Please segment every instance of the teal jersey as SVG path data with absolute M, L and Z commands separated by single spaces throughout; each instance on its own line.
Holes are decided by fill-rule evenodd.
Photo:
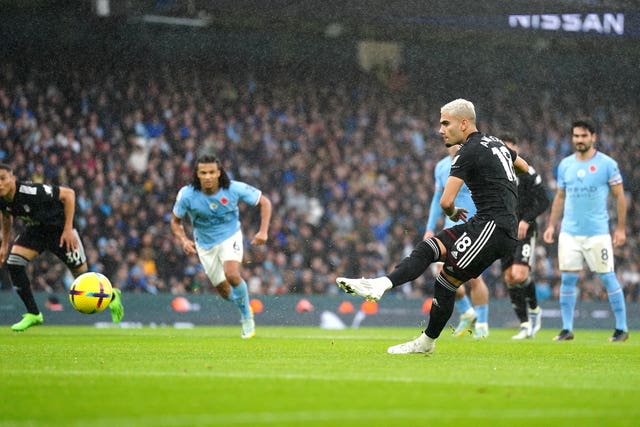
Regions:
M 561 224 L 561 231 L 572 235 L 583 236 L 601 235 L 610 233 L 607 199 L 612 185 L 621 184 L 623 180 L 619 170 L 617 162 L 610 157 L 600 152 L 596 152 L 594 156 L 585 161 L 578 160 L 574 154 L 563 159 L 558 166 L 558 188 L 565 190 L 566 194 L 563 218 Z
M 224 241 L 240 230 L 239 210 L 238 205 L 240 201 L 253 206 L 257 205 L 261 195 L 261 191 L 245 183 L 232 180 L 228 189 L 220 188 L 217 193 L 209 195 L 194 189 L 193 185 L 184 186 L 179 191 L 173 209 L 173 213 L 180 218 L 188 215 L 192 224 L 195 242 L 201 247 L 208 249 Z
M 445 214 L 440 206 L 440 199 L 443 193 L 446 182 L 450 174 L 452 159 L 449 155 L 437 162 L 434 170 L 435 188 L 434 195 L 431 204 L 426 229 L 434 231 L 439 218 Z M 476 208 L 471 196 L 471 193 L 466 184 L 463 184 L 458 193 L 455 200 L 455 206 L 463 208 L 468 210 L 467 217 L 468 219 L 476 213 Z M 455 222 L 451 221 L 448 217 L 445 217 L 444 228 L 449 228 L 463 221 Z

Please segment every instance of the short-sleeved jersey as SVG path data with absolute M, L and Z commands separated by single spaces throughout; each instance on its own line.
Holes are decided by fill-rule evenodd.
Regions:
M 565 190 L 566 194 L 563 218 L 561 224 L 561 231 L 572 235 L 585 236 L 601 235 L 610 233 L 607 200 L 610 190 L 610 186 L 621 184 L 623 180 L 619 170 L 617 162 L 610 157 L 600 152 L 596 152 L 590 159 L 584 161 L 578 160 L 575 154 L 568 156 L 561 161 L 558 167 L 558 188 Z
M 497 226 L 504 229 L 510 237 L 517 239 L 517 226 L 518 222 L 517 211 L 517 181 L 513 163 L 517 156 L 515 152 L 507 147 L 500 139 L 474 131 L 453 158 L 450 175 L 464 180 L 470 191 L 477 210 L 475 218 L 481 221 L 487 221 L 494 220 Z
M 16 181 L 16 191 L 13 201 L 9 202 L 0 197 L 0 210 L 5 214 L 11 215 L 22 220 L 26 226 L 41 225 L 57 226 L 63 228 L 65 223 L 64 204 L 59 198 L 60 191 L 59 186 Z
M 261 191 L 246 183 L 232 180 L 228 189 L 220 188 L 217 193 L 210 195 L 206 194 L 190 185 L 182 187 L 179 192 L 173 208 L 173 213 L 180 218 L 188 215 L 192 224 L 195 241 L 200 246 L 207 249 L 219 244 L 233 235 L 240 229 L 239 210 L 239 201 L 256 206 L 261 196 Z
M 445 185 L 450 173 L 452 158 L 451 156 L 446 156 L 437 163 L 434 169 L 435 189 L 433 198 L 430 209 L 426 230 L 435 230 L 438 219 L 444 214 L 439 202 L 444 190 Z M 474 204 L 469 190 L 466 184 L 463 184 L 458 193 L 455 200 L 455 205 L 468 210 L 467 217 L 469 218 L 475 214 L 476 208 Z M 448 228 L 461 222 L 454 222 L 445 216 L 444 228 Z

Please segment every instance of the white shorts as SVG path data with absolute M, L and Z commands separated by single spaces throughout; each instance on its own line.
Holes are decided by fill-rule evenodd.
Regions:
M 201 263 L 208 277 L 215 287 L 225 280 L 224 268 L 223 265 L 225 261 L 233 261 L 242 262 L 243 256 L 243 236 L 240 230 L 231 237 L 219 244 L 209 249 L 205 249 L 196 245 L 197 252 Z
M 609 234 L 593 236 L 575 236 L 561 232 L 559 236 L 558 245 L 559 270 L 564 271 L 578 271 L 583 269 L 583 261 L 586 263 L 591 271 L 597 273 L 606 273 L 614 271 L 614 256 L 611 236 Z

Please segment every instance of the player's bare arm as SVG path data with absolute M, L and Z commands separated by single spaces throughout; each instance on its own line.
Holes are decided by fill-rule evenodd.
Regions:
M 617 184 L 610 187 L 612 193 L 616 200 L 617 220 L 617 226 L 614 231 L 612 241 L 614 246 L 617 247 L 622 246 L 626 241 L 626 216 L 627 208 L 623 185 L 621 184 Z
M 11 235 L 11 229 L 13 221 L 13 216 L 0 212 L 1 222 L 1 234 L 2 240 L 0 243 L 0 264 L 5 262 L 9 252 L 9 243 Z
M 516 173 L 519 174 L 528 172 L 529 166 L 527 162 L 521 157 L 517 156 L 513 164 L 514 164 L 514 168 Z
M 466 209 L 455 206 L 455 200 L 464 182 L 462 179 L 450 175 L 445 185 L 444 191 L 440 201 L 440 205 L 446 215 L 453 221 L 457 221 L 461 220 L 466 221 L 468 210 Z
M 262 245 L 266 243 L 268 239 L 268 232 L 272 210 L 272 205 L 269 199 L 262 194 L 258 202 L 260 207 L 261 217 L 260 228 L 252 240 L 252 245 Z
M 180 243 L 182 248 L 187 255 L 192 255 L 196 254 L 195 242 L 187 237 L 183 226 L 182 219 L 178 217 L 173 212 L 170 223 L 171 229 L 174 235 Z
M 563 189 L 558 189 L 552 203 L 551 212 L 549 216 L 547 227 L 544 232 L 543 237 L 544 242 L 549 244 L 554 242 L 554 236 L 556 228 L 563 214 L 566 195 L 566 191 Z
M 64 246 L 67 251 L 70 252 L 75 251 L 78 247 L 79 243 L 73 230 L 73 221 L 75 213 L 75 207 L 76 199 L 75 192 L 73 189 L 66 187 L 59 187 L 59 198 L 64 207 L 65 223 L 60 239 L 60 247 Z

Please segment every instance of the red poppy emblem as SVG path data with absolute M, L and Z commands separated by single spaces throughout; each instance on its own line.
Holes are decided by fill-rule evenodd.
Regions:
M 595 173 L 597 169 L 595 165 L 591 165 L 589 166 L 589 170 L 591 173 Z
M 226 197 L 222 197 L 220 201 L 221 201 L 222 205 L 225 205 L 225 207 L 228 203 L 228 199 Z

